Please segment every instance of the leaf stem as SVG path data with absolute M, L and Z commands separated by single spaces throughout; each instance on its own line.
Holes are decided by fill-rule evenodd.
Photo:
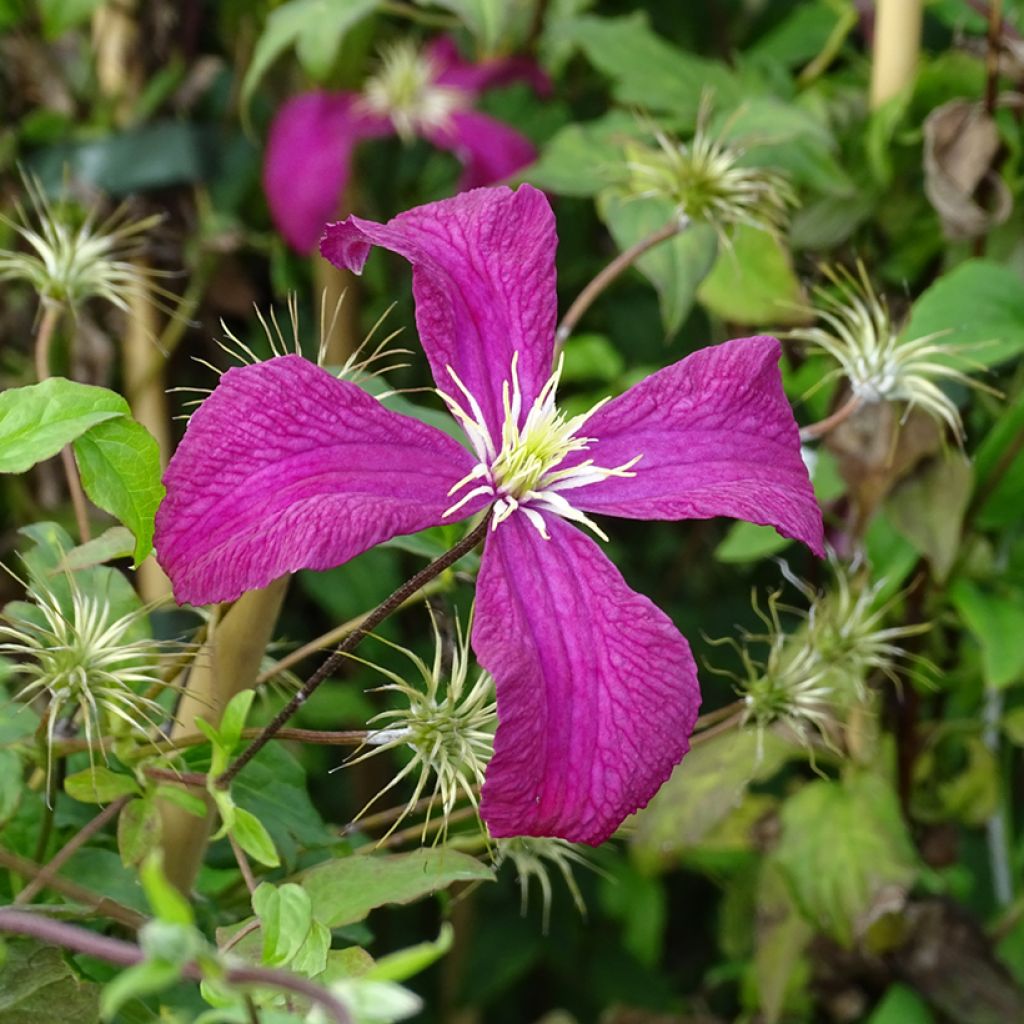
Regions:
M 584 314 L 606 287 L 648 251 L 681 233 L 689 226 L 691 220 L 685 215 L 680 215 L 619 254 L 586 285 L 570 306 L 557 328 L 555 341 L 556 351 L 564 344 Z
M 800 434 L 801 443 L 818 439 L 826 435 L 857 412 L 863 406 L 863 398 L 853 393 L 842 406 L 822 420 L 801 429 Z
M 72 925 L 27 912 L 0 907 L 0 932 L 23 935 L 97 958 L 122 967 L 130 967 L 146 961 L 145 954 L 139 946 Z M 319 1004 L 337 1024 L 351 1024 L 352 1019 L 345 1006 L 327 990 L 300 976 L 272 968 L 241 966 L 226 966 L 223 980 L 232 985 L 264 985 L 287 991 Z M 202 981 L 205 975 L 199 965 L 193 962 L 182 967 L 182 976 L 192 981 Z
M 252 743 L 215 781 L 217 788 L 227 789 L 235 777 L 266 743 L 276 735 L 288 720 L 308 699 L 321 683 L 341 665 L 365 636 L 426 584 L 438 576 L 475 547 L 484 538 L 490 523 L 489 508 L 478 524 L 455 546 L 429 564 L 398 588 L 366 616 L 363 622 L 348 634 L 336 650 L 303 685 Z

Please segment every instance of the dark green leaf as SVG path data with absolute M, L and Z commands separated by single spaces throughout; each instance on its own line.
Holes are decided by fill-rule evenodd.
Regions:
M 132 799 L 121 811 L 118 818 L 117 836 L 118 848 L 122 862 L 127 867 L 139 866 L 154 849 L 160 841 L 161 831 L 161 817 L 158 807 L 154 799 Z
M 5 1024 L 39 1024 L 59 1020 L 61 1024 L 95 1024 L 99 1019 L 99 987 L 78 977 L 66 961 L 61 951 L 51 946 L 43 946 L 31 940 L 6 939 L 4 956 L 0 957 L 0 1020 Z M 59 1018 L 53 1014 L 59 1006 Z
M 952 603 L 981 648 L 982 662 L 986 684 L 999 689 L 1014 682 L 1024 676 L 1024 645 L 1020 642 L 1024 633 L 1024 607 L 1019 594 L 1004 597 L 981 589 L 978 585 L 966 579 L 959 579 L 950 587 L 949 594 Z

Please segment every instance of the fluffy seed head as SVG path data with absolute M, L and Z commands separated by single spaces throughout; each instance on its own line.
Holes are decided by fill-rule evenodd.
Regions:
M 531 885 L 535 880 L 540 891 L 542 907 L 543 929 L 547 933 L 553 892 L 550 875 L 553 869 L 561 876 L 579 913 L 585 917 L 586 908 L 582 895 L 572 871 L 576 865 L 594 869 L 594 865 L 571 843 L 559 838 L 515 837 L 495 841 L 494 856 L 495 866 L 500 869 L 508 861 L 513 865 L 519 882 L 523 915 L 527 911 Z

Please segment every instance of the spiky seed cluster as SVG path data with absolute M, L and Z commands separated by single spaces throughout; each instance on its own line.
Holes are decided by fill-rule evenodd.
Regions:
M 372 748 L 347 763 L 355 764 L 388 750 L 404 749 L 412 753 L 411 759 L 361 811 L 360 816 L 382 796 L 408 777 L 416 779 L 410 798 L 388 834 L 407 817 L 433 780 L 432 802 L 439 802 L 443 824 L 441 835 L 460 796 L 465 796 L 474 808 L 478 807 L 477 792 L 483 782 L 485 768 L 493 752 L 493 737 L 497 721 L 494 682 L 490 675 L 480 670 L 470 684 L 471 655 L 467 637 L 457 620 L 449 667 L 445 666 L 445 647 L 436 620 L 431 615 L 436 647 L 432 664 L 428 664 L 414 652 L 382 638 L 377 638 L 405 656 L 416 670 L 422 687 L 383 667 L 365 661 L 392 682 L 377 689 L 399 695 L 405 706 L 378 713 L 371 721 L 366 745 Z M 433 809 L 428 809 L 422 832 L 425 838 Z
M 885 299 L 876 293 L 862 263 L 858 262 L 855 274 L 849 268 L 822 266 L 822 272 L 835 289 L 820 287 L 813 289 L 818 303 L 812 311 L 820 321 L 818 326 L 796 328 L 786 335 L 830 356 L 840 365 L 821 382 L 845 376 L 854 395 L 868 403 L 887 401 L 907 403 L 907 412 L 916 407 L 948 425 L 958 440 L 963 438 L 963 426 L 957 406 L 936 382 L 953 381 L 978 389 L 991 390 L 956 367 L 954 361 L 969 367 L 961 346 L 937 343 L 945 332 L 936 332 L 917 338 L 906 338 L 894 322 Z
M 547 931 L 553 892 L 550 874 L 554 870 L 560 874 L 580 915 L 586 915 L 586 907 L 580 890 L 573 873 L 574 866 L 582 866 L 593 870 L 594 866 L 573 844 L 558 838 L 517 837 L 495 841 L 494 865 L 499 869 L 509 861 L 515 869 L 520 888 L 522 913 L 527 911 L 531 885 L 535 879 L 541 895 L 543 930 Z
M 393 331 L 375 341 L 378 332 L 393 308 L 393 303 L 377 320 L 362 341 L 339 368 L 332 370 L 338 378 L 362 384 L 408 366 L 399 359 L 412 354 L 410 350 L 391 345 L 402 329 Z M 266 315 L 255 305 L 253 310 L 267 340 L 272 358 L 293 354 L 304 357 L 297 296 L 293 292 L 287 299 L 288 327 L 287 334 L 272 306 Z M 225 336 L 216 345 L 238 366 L 254 365 L 263 361 L 260 355 L 221 321 Z M 318 366 L 326 368 L 328 342 L 334 333 L 345 296 L 342 292 L 329 318 L 326 301 L 321 303 L 320 334 L 315 361 Z M 191 393 L 200 396 L 182 402 L 191 411 L 178 418 L 187 420 L 196 406 L 200 405 L 213 391 L 211 387 L 183 386 L 169 389 L 170 392 Z M 194 357 L 195 361 L 211 371 L 219 378 L 227 371 L 200 357 Z M 380 400 L 393 395 L 395 390 L 375 391 Z
M 878 596 L 884 581 L 871 585 L 858 582 L 847 569 L 833 562 L 834 583 L 822 592 L 794 576 L 783 562 L 782 573 L 810 603 L 806 612 L 782 604 L 779 592 L 770 594 L 765 611 L 753 595 L 754 610 L 767 628 L 764 634 L 744 634 L 739 643 L 729 638 L 711 643 L 727 643 L 737 651 L 743 667 L 743 674 L 723 673 L 733 678 L 744 704 L 744 721 L 753 723 L 760 732 L 776 722 L 785 722 L 805 742 L 815 732 L 831 743 L 832 731 L 845 709 L 868 700 L 867 680 L 872 672 L 880 672 L 898 683 L 897 665 L 927 666 L 927 660 L 907 652 L 901 641 L 929 630 L 929 623 L 885 627 L 884 623 L 901 594 L 879 605 Z M 781 627 L 782 611 L 793 612 L 800 620 L 800 626 L 790 634 Z M 767 652 L 755 656 L 751 649 L 762 648 Z
M 632 142 L 625 147 L 628 173 L 626 188 L 633 196 L 666 198 L 673 202 L 679 215 L 712 225 L 722 241 L 727 243 L 727 230 L 737 224 L 774 233 L 784 225 L 796 198 L 788 182 L 780 173 L 767 168 L 744 166 L 745 149 L 734 143 L 728 143 L 706 130 L 706 114 L 702 113 L 695 134 L 689 142 L 680 142 L 659 129 L 654 132 L 656 147 Z
M 98 222 L 95 209 L 76 219 L 67 203 L 51 204 L 38 181 L 26 175 L 24 185 L 28 200 L 28 209 L 16 202 L 14 219 L 0 213 L 0 220 L 14 230 L 28 246 L 28 252 L 0 250 L 0 280 L 24 280 L 45 300 L 73 306 L 93 297 L 103 299 L 125 311 L 134 297 L 166 294 L 154 282 L 159 273 L 146 268 L 136 259 L 144 247 L 145 236 L 161 219 L 159 214 L 133 221 L 126 205 L 119 206 L 106 220 Z
M 435 84 L 437 70 L 432 61 L 410 41 L 402 40 L 382 50 L 380 70 L 365 83 L 362 101 L 368 110 L 391 119 L 398 136 L 409 142 L 419 130 L 443 127 L 453 112 L 465 105 L 466 95 L 460 90 Z
M 48 756 L 50 760 L 58 722 L 66 716 L 78 722 L 92 756 L 102 740 L 121 734 L 125 729 L 147 739 L 167 719 L 168 713 L 151 695 L 169 686 L 161 673 L 171 659 L 180 657 L 180 651 L 158 641 L 135 635 L 148 610 L 141 608 L 115 618 L 107 600 L 83 593 L 70 576 L 70 610 L 66 613 L 56 593 L 33 586 L 28 591 L 39 617 L 0 621 L 0 653 L 15 659 L 13 672 L 27 680 L 15 697 L 24 702 L 45 694 L 48 699 L 46 735 Z

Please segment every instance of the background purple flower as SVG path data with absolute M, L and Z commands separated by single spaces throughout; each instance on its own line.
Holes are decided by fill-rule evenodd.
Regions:
M 397 134 L 407 140 L 418 135 L 440 148 L 452 151 L 465 165 L 460 189 L 468 189 L 500 181 L 532 162 L 536 155 L 533 145 L 517 131 L 471 108 L 481 92 L 518 80 L 528 81 L 540 94 L 549 91 L 547 76 L 530 60 L 522 57 L 496 58 L 473 65 L 462 60 L 452 39 L 442 36 L 420 51 L 408 42 L 396 44 L 382 55 L 382 69 L 367 81 L 361 93 L 313 91 L 293 98 L 280 109 L 271 126 L 263 173 L 264 187 L 273 219 L 287 242 L 302 253 L 313 250 L 327 222 L 338 216 L 340 200 L 348 180 L 355 146 L 362 140 Z
M 647 802 L 685 752 L 700 702 L 696 671 L 687 643 L 664 613 L 632 589 L 578 524 L 604 536 L 590 514 L 669 520 L 727 515 L 769 525 L 822 553 L 822 522 L 799 450 L 798 430 L 781 386 L 778 341 L 763 337 L 736 340 L 692 354 L 583 416 L 567 418 L 554 403 L 555 221 L 544 194 L 525 185 L 516 192 L 486 188 L 415 209 L 383 225 L 353 217 L 328 229 L 322 248 L 327 259 L 359 272 L 372 244 L 391 248 L 411 261 L 418 330 L 439 388 L 468 435 L 471 451 L 435 429 L 387 410 L 355 386 L 293 356 L 227 372 L 211 398 L 196 413 L 166 475 L 168 494 L 157 521 L 157 549 L 181 601 L 227 600 L 293 570 L 337 565 L 387 538 L 494 507 L 478 584 L 472 647 L 497 684 L 499 722 L 481 810 L 492 835 L 553 835 L 593 844 L 607 838 L 628 814 Z

